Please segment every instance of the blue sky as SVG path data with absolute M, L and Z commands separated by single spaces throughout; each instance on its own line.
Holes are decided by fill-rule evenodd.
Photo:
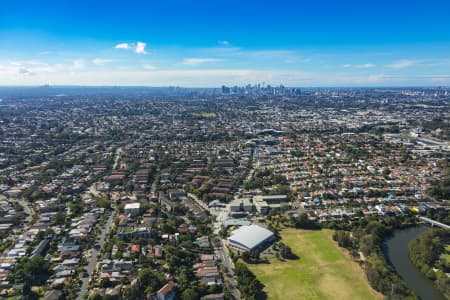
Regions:
M 149 1 L 87 1 L 83 0 L 71 1 L 27 1 L 15 0 L 2 3 L 0 9 L 0 85 L 72 84 L 81 85 L 216 86 L 265 82 L 293 86 L 375 86 L 450 85 L 450 1 L 439 0 L 417 1 L 412 0 L 342 1 L 235 1 Z

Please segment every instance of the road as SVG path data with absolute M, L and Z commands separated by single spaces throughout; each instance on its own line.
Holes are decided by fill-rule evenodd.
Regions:
M 151 194 L 156 196 L 158 191 L 157 190 L 157 182 L 156 178 L 154 178 L 151 186 Z M 159 169 L 158 168 L 157 173 L 159 173 Z
M 30 225 L 34 211 L 31 207 L 29 203 L 23 199 L 10 199 L 11 202 L 16 202 L 20 204 L 23 207 L 24 211 L 27 215 L 25 222 L 28 225 Z
M 91 278 L 97 264 L 97 255 L 100 251 L 94 248 L 93 247 L 91 255 L 88 259 L 88 264 L 86 268 L 87 272 L 89 276 L 82 279 L 82 284 L 78 295 L 77 300 L 82 300 L 89 287 L 89 279 Z M 112 212 L 109 217 L 105 224 L 101 228 L 101 232 L 97 239 L 101 249 L 103 247 L 107 233 L 108 233 L 114 219 L 114 212 Z
M 121 156 L 123 152 L 122 147 L 120 147 L 116 150 L 116 154 L 113 167 L 113 170 L 117 169 L 119 161 L 120 161 Z
M 238 288 L 238 284 L 234 277 L 234 264 L 228 254 L 228 251 L 226 247 L 223 239 L 219 238 L 220 244 L 216 246 L 216 243 L 213 243 L 216 252 L 220 257 L 224 267 L 224 279 L 234 299 L 238 300 L 241 299 L 240 292 Z
M 191 193 L 187 193 L 187 196 L 195 201 L 199 206 L 205 210 L 209 210 L 208 206 L 195 195 Z
M 210 209 L 211 214 L 215 216 L 215 220 L 213 224 L 214 235 L 215 234 L 219 234 L 220 231 L 225 220 L 228 219 L 228 215 L 229 211 L 228 208 L 215 208 L 211 210 Z
M 248 174 L 243 183 L 243 186 L 249 181 L 251 180 L 256 170 L 255 166 L 256 162 L 257 154 L 257 149 L 252 149 L 251 160 L 251 166 L 252 166 Z
M 240 300 L 240 293 L 238 289 L 238 284 L 234 278 L 234 274 L 233 269 L 234 269 L 234 265 L 231 259 L 228 254 L 228 251 L 223 240 L 219 236 L 220 243 L 218 246 L 213 242 L 215 252 L 220 257 L 223 264 L 225 273 L 224 276 L 224 280 L 235 300 Z M 208 206 L 195 195 L 190 193 L 186 194 L 196 202 L 199 206 L 208 211 L 209 211 Z M 213 223 L 213 228 L 215 225 Z
M 15 199 L 8 199 L 9 202 L 15 202 L 22 206 L 27 216 L 23 222 L 24 226 L 20 231 L 14 234 L 15 233 L 9 233 L 11 234 L 8 238 L 12 239 L 15 242 L 9 247 L 8 247 L 3 251 L 2 256 L 6 256 L 7 254 L 11 249 L 20 234 L 27 231 L 31 226 L 32 219 L 34 212 L 33 208 L 31 206 L 28 202 L 23 199 L 17 199 L 13 198 Z
M 91 278 L 97 264 L 97 256 L 100 250 L 104 245 L 106 236 L 111 226 L 114 219 L 114 212 L 111 212 L 109 217 L 105 224 L 101 228 L 101 233 L 97 236 L 96 241 L 100 246 L 99 250 L 92 248 L 91 251 L 91 255 L 88 259 L 88 264 L 85 268 L 89 276 L 82 278 L 82 284 L 78 295 L 77 300 L 82 300 L 88 289 L 89 285 L 89 281 Z M 121 156 L 123 152 L 122 147 L 118 147 L 116 151 L 113 168 L 113 170 L 117 169 L 120 161 Z M 88 192 L 96 196 L 100 195 L 96 189 L 96 183 L 93 183 L 89 188 Z
M 93 195 L 97 197 L 101 195 L 100 194 L 97 190 L 96 187 L 97 182 L 95 182 L 89 187 L 88 192 L 88 193 Z
M 238 284 L 234 276 L 234 264 L 232 260 L 228 254 L 228 250 L 226 246 L 226 241 L 219 237 L 220 244 L 213 243 L 216 252 L 221 258 L 224 267 L 225 275 L 225 281 L 234 299 L 238 300 L 241 299 L 240 292 L 238 288 Z M 219 210 L 220 213 L 216 214 L 216 221 L 213 226 L 216 234 L 220 229 L 222 223 L 227 217 L 227 209 Z M 248 182 L 253 176 L 256 170 L 254 166 L 256 155 L 256 150 L 253 150 L 252 157 L 253 166 L 249 172 L 243 183 L 241 187 L 243 189 L 246 182 Z M 196 197 L 191 197 L 198 202 L 200 200 Z M 239 193 L 234 196 L 236 197 L 240 197 Z

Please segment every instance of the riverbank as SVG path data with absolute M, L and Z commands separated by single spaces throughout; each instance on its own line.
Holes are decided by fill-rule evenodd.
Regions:
M 439 291 L 448 299 L 450 299 L 450 278 L 445 274 L 450 272 L 450 260 L 444 255 L 450 255 L 450 248 L 448 251 L 445 247 L 450 247 L 450 232 L 439 228 L 433 228 L 420 234 L 409 242 L 408 249 L 410 260 L 423 275 L 432 281 Z
M 415 226 L 396 230 L 390 235 L 384 239 L 382 248 L 387 260 L 401 278 L 411 290 L 413 290 L 416 295 L 422 299 L 428 299 L 445 300 L 445 298 L 434 285 L 432 281 L 427 278 L 414 266 L 409 257 L 408 250 L 408 246 L 409 242 L 422 233 L 427 231 L 430 227 L 422 226 Z

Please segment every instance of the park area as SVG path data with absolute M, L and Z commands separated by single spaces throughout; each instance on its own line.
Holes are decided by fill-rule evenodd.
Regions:
M 264 291 L 270 299 L 381 299 L 383 296 L 373 290 L 366 279 L 363 271 L 359 265 L 351 260 L 350 256 L 333 241 L 331 230 L 307 230 L 285 229 L 281 232 L 282 242 L 289 246 L 299 259 L 283 261 L 277 258 L 271 259 L 269 264 L 250 264 L 249 267 L 264 286 Z

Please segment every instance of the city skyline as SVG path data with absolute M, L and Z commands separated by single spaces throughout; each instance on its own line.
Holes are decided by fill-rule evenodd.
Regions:
M 264 82 L 268 84 L 300 87 L 317 86 L 429 86 L 450 85 L 450 39 L 448 33 L 450 22 L 450 5 L 444 1 L 434 0 L 426 2 L 400 0 L 394 4 L 381 0 L 374 4 L 365 4 L 353 1 L 310 3 L 298 3 L 291 1 L 280 1 L 273 5 L 253 1 L 220 3 L 171 1 L 163 3 L 149 3 L 145 1 L 131 1 L 125 6 L 115 2 L 98 1 L 94 4 L 84 1 L 73 3 L 65 1 L 59 3 L 24 1 L 4 3 L 0 16 L 0 85 L 103 85 L 213 87 Z

